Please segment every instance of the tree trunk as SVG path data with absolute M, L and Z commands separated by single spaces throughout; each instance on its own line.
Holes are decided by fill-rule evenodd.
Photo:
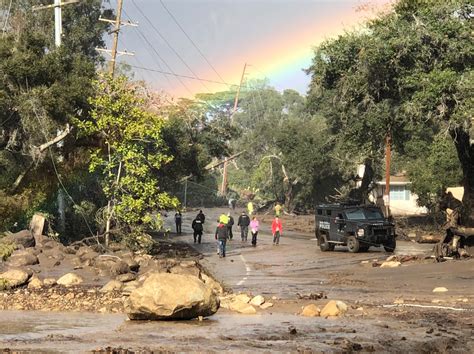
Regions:
M 364 162 L 365 167 L 363 176 L 359 187 L 352 189 L 349 193 L 349 199 L 363 203 L 367 202 L 369 190 L 370 185 L 374 178 L 374 171 L 372 165 L 372 159 L 367 158 Z
M 454 142 L 459 160 L 460 161 L 463 173 L 463 183 L 464 191 L 461 224 L 467 226 L 474 225 L 474 214 L 473 216 L 474 208 L 473 202 L 474 192 L 474 144 L 471 144 L 469 132 L 462 127 L 458 127 L 450 130 L 450 134 Z

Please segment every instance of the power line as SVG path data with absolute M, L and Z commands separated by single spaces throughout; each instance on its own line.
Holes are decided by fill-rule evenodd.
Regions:
M 163 70 L 162 66 L 160 62 L 148 47 L 149 45 L 152 50 L 154 50 L 156 55 L 164 62 L 164 59 L 157 53 L 155 49 L 149 42 L 143 34 L 139 28 L 137 28 L 139 35 L 140 39 L 144 42 L 146 50 L 153 59 L 157 65 L 160 70 Z M 168 82 L 171 86 L 171 82 L 167 75 L 161 74 Z M 123 11 L 126 17 L 130 18 L 130 17 L 125 10 L 124 8 Z M 138 64 L 143 66 L 140 62 L 140 61 L 137 60 Z M 167 65 L 166 63 L 165 61 L 165 65 Z
M 224 85 L 231 87 L 233 86 L 237 86 L 239 85 L 229 83 L 212 80 L 195 77 L 186 75 L 182 75 L 171 72 L 149 68 L 132 65 L 130 65 L 130 66 L 135 68 L 144 70 L 154 72 L 162 73 L 166 75 L 170 75 L 183 78 L 189 79 L 206 82 Z
M 188 39 L 203 58 L 216 74 L 219 78 L 221 81 L 225 81 L 215 68 L 210 62 L 197 45 L 187 33 L 170 10 L 167 7 L 162 0 L 160 0 L 160 2 L 163 7 L 183 33 Z
M 149 24 L 173 52 L 196 78 L 198 76 L 197 75 L 181 56 L 168 41 L 161 33 L 151 21 L 143 12 L 137 5 L 134 0 L 132 0 L 132 3 Z M 210 89 L 201 81 L 201 82 L 205 89 L 209 91 L 210 93 Z
M 164 64 L 169 71 L 171 75 L 175 76 L 177 79 L 181 84 L 192 96 L 192 92 L 186 84 L 181 80 L 180 75 L 176 74 L 172 68 L 170 66 L 158 52 L 141 31 L 138 31 L 139 35 L 150 47 L 156 55 Z M 161 68 L 155 72 L 160 72 L 165 75 L 166 75 L 164 70 L 162 70 L 161 65 L 157 65 Z M 145 70 L 147 69 L 143 68 L 141 69 Z M 150 71 L 152 70 L 147 70 Z

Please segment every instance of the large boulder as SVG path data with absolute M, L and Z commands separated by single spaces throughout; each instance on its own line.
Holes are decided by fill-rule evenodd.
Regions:
M 16 233 L 9 234 L 1 239 L 1 242 L 6 243 L 11 243 L 16 245 L 17 246 L 21 246 L 25 248 L 34 247 L 35 245 L 35 239 L 31 232 L 28 230 L 23 230 Z
M 153 273 L 144 281 L 143 285 L 132 292 L 126 304 L 126 312 L 131 320 L 185 320 L 195 318 L 201 316 L 205 317 L 214 314 L 219 309 L 219 300 L 210 287 L 204 284 L 201 280 L 194 276 L 177 274 L 163 273 Z
M 30 252 L 24 250 L 22 251 L 16 252 L 9 257 L 8 261 L 9 265 L 15 267 L 19 267 L 35 265 L 39 263 L 38 257 Z
M 19 269 L 10 269 L 0 274 L 0 290 L 18 287 L 26 283 L 30 277 L 29 273 L 23 270 Z

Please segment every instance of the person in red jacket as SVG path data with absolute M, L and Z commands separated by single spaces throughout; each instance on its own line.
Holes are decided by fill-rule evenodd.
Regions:
M 273 245 L 277 245 L 279 244 L 280 236 L 282 232 L 282 225 L 281 221 L 278 216 L 275 216 L 275 217 L 272 223 L 272 229 L 273 241 Z

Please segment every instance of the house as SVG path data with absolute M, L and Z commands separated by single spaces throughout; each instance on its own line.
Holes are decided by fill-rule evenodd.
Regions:
M 390 186 L 389 190 L 390 204 L 390 210 L 392 215 L 422 215 L 428 213 L 427 208 L 416 205 L 418 198 L 416 194 L 411 192 L 410 187 L 411 182 L 408 179 L 404 174 L 397 174 L 399 175 L 390 176 Z M 372 191 L 369 199 L 384 209 L 384 197 L 386 182 L 384 180 L 376 182 L 376 186 Z

